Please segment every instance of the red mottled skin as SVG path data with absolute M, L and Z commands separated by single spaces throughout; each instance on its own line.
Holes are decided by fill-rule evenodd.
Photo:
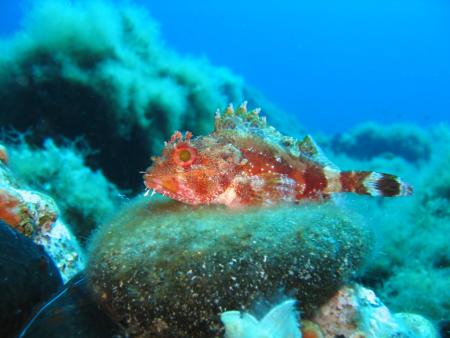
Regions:
M 257 111 L 247 112 L 245 104 L 236 111 L 229 107 L 225 112 L 225 116 L 216 115 L 216 130 L 209 135 L 193 138 L 191 133 L 187 132 L 184 138 L 180 132 L 175 133 L 165 147 L 161 157 L 155 158 L 152 166 L 148 168 L 144 175 L 144 182 L 147 189 L 156 191 L 173 199 L 189 204 L 223 204 L 229 207 L 239 207 L 264 204 L 269 205 L 284 201 L 295 202 L 305 199 L 320 199 L 328 197 L 331 193 L 344 192 L 382 196 L 392 196 L 409 195 L 412 188 L 395 176 L 371 172 L 343 172 L 321 161 L 316 152 L 315 144 L 311 143 L 306 144 L 292 141 L 266 125 L 264 120 L 259 117 Z M 307 146 L 311 148 L 313 158 L 309 157 Z M 302 150 L 299 155 L 298 149 Z

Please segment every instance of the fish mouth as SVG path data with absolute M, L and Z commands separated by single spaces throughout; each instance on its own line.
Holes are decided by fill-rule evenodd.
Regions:
M 199 199 L 191 189 L 186 185 L 186 181 L 183 177 L 171 176 L 156 176 L 147 174 L 143 176 L 145 180 L 144 182 L 147 189 L 155 191 L 160 194 L 177 201 L 188 204 L 194 205 L 200 203 Z M 153 192 L 150 193 L 153 195 Z
M 146 174 L 144 177 L 145 180 L 144 183 L 147 189 L 151 190 L 152 189 L 160 194 L 165 195 L 169 197 L 174 198 L 179 190 L 179 184 L 177 179 L 173 177 L 156 177 L 152 175 Z

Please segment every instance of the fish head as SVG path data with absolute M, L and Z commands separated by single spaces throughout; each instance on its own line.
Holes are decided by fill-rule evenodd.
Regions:
M 146 171 L 144 175 L 144 183 L 147 189 L 152 190 L 178 201 L 189 204 L 208 204 L 213 202 L 219 195 L 223 193 L 230 184 L 234 177 L 239 164 L 241 155 L 240 151 L 230 144 L 224 144 L 212 136 L 205 136 L 192 139 L 192 134 L 187 132 L 184 138 L 180 132 L 175 132 L 170 141 L 166 143 L 161 156 L 153 158 L 153 163 Z

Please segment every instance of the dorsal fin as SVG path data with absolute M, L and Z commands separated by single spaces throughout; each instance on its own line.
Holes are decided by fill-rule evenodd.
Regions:
M 317 163 L 324 167 L 329 167 L 338 170 L 339 168 L 326 157 L 320 147 L 316 143 L 310 135 L 306 135 L 303 140 L 298 142 L 298 148 L 300 153 L 300 157 L 304 157 Z
M 248 127 L 253 127 L 262 128 L 266 127 L 266 118 L 259 116 L 260 108 L 253 109 L 249 111 L 247 109 L 247 101 L 245 101 L 235 110 L 232 104 L 229 104 L 222 114 L 219 109 L 216 111 L 215 120 L 215 132 L 225 129 L 234 129 L 241 125 L 245 125 Z
M 294 147 L 296 140 L 291 137 L 284 136 L 273 127 L 267 124 L 266 117 L 259 115 L 261 109 L 257 108 L 249 111 L 247 109 L 247 103 L 245 100 L 236 111 L 231 103 L 222 113 L 218 109 L 215 116 L 215 128 L 214 132 L 217 134 L 226 133 L 230 131 L 234 132 L 245 137 L 252 136 L 262 139 L 266 143 L 276 147 L 288 153 L 293 153 L 293 156 L 298 156 L 298 149 Z
M 310 135 L 305 136 L 302 141 L 298 141 L 292 137 L 285 136 L 279 132 L 273 127 L 268 125 L 265 117 L 259 115 L 260 109 L 247 110 L 247 102 L 245 100 L 236 110 L 230 103 L 223 112 L 217 110 L 215 117 L 215 132 L 218 133 L 232 131 L 245 136 L 251 135 L 262 139 L 266 143 L 276 147 L 282 151 L 294 157 L 301 158 L 316 163 L 322 167 L 326 166 L 333 169 L 338 170 L 337 166 L 335 165 L 326 157 Z

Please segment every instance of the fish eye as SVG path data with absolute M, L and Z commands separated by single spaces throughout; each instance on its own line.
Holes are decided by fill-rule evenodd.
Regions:
M 189 161 L 191 158 L 191 154 L 189 150 L 185 149 L 184 149 L 180 151 L 178 155 L 180 161 L 185 162 Z
M 184 145 L 177 147 L 174 151 L 172 158 L 175 163 L 184 167 L 186 167 L 192 164 L 196 157 L 197 152 L 195 148 L 189 145 L 184 144 Z

